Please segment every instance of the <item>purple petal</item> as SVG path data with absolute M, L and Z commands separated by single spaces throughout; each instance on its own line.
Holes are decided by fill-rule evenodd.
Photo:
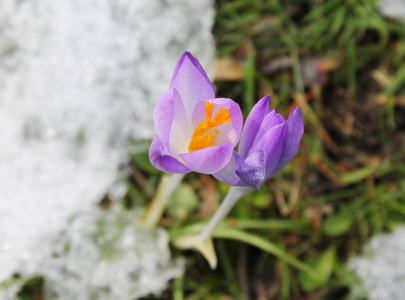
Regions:
M 215 98 L 215 93 L 211 83 L 206 73 L 196 58 L 192 56 L 189 52 L 184 52 L 177 64 L 171 81 L 170 88 L 176 88 L 178 91 L 183 101 L 187 115 L 191 118 L 195 105 L 200 101 Z
M 176 89 L 173 89 L 173 99 L 174 115 L 170 131 L 169 146 L 168 148 L 171 155 L 177 159 L 179 158 L 179 154 L 182 153 L 188 152 L 187 147 L 187 143 L 186 141 L 192 129 L 191 120 L 188 120 L 186 115 L 184 106 L 182 101 L 180 95 Z
M 155 107 L 154 112 L 154 123 L 157 134 L 160 138 L 165 147 L 168 147 L 169 140 L 171 127 L 173 122 L 174 115 L 173 94 L 173 90 L 169 90 L 160 97 Z
M 257 134 L 249 152 L 248 151 L 248 156 L 256 152 L 262 150 L 263 152 L 264 148 L 262 147 L 267 147 L 268 145 L 266 146 L 267 140 L 263 140 L 263 139 L 266 135 L 268 140 L 268 138 L 269 134 L 273 128 L 281 124 L 285 124 L 286 122 L 282 115 L 280 114 L 276 114 L 274 110 L 273 110 L 265 117 L 262 123 Z
M 300 147 L 300 142 L 304 131 L 304 127 L 302 115 L 298 106 L 291 113 L 286 123 L 287 123 L 289 133 L 287 142 L 285 144 L 284 150 L 280 159 L 276 167 L 272 172 L 271 176 L 274 176 L 276 174 L 290 162 L 297 153 Z
M 240 164 L 244 162 L 244 160 L 234 149 L 233 154 L 233 155 L 229 163 L 222 169 L 216 173 L 212 174 L 215 178 L 219 180 L 232 186 L 244 186 L 246 185 L 235 172 L 236 168 L 238 168 Z
M 217 172 L 226 166 L 229 162 L 231 160 L 234 146 L 230 143 L 224 143 L 219 146 L 213 146 L 194 151 L 188 153 L 180 154 L 180 156 L 188 167 L 193 171 L 205 174 L 212 174 Z
M 252 154 L 236 169 L 236 173 L 242 180 L 246 185 L 254 188 L 259 189 L 266 176 L 267 153 L 263 151 L 259 151 Z
M 270 113 L 270 98 L 268 95 L 259 100 L 258 102 L 252 109 L 247 118 L 241 137 L 238 151 L 242 157 L 247 157 L 249 151 L 255 139 L 256 135 L 259 131 L 260 125 L 265 117 Z
M 268 130 L 268 131 L 260 140 L 255 142 L 252 149 L 254 148 L 256 153 L 258 151 L 264 151 L 267 155 L 266 179 L 270 178 L 270 175 L 278 163 L 282 153 L 284 147 L 283 142 L 284 135 L 285 121 L 284 122 L 273 127 Z
M 158 169 L 169 173 L 173 173 L 182 174 L 190 172 L 190 169 L 188 168 L 182 163 L 177 160 L 173 157 L 167 154 L 167 152 L 159 136 L 156 136 L 152 142 L 149 151 L 149 157 L 151 164 Z

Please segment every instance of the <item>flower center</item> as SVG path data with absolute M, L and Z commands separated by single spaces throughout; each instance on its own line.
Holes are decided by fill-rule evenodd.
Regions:
M 229 114 L 229 109 L 225 109 L 221 107 L 212 120 L 213 111 L 215 106 L 212 102 L 206 102 L 205 105 L 206 116 L 206 120 L 200 123 L 196 128 L 193 134 L 190 144 L 188 148 L 189 152 L 194 151 L 209 147 L 214 145 L 214 136 L 220 132 L 217 130 L 212 130 L 213 128 L 225 123 L 232 121 Z

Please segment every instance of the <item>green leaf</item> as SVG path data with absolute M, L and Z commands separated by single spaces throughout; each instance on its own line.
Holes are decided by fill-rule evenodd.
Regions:
M 259 194 L 254 195 L 253 199 L 253 203 L 257 208 L 262 209 L 266 208 L 270 206 L 270 199 L 268 194 L 262 193 L 257 193 Z
M 15 275 L 14 276 L 4 281 L 0 282 L 0 290 L 3 289 L 7 289 L 15 286 L 18 291 L 24 283 L 24 279 L 21 279 L 19 276 Z
M 368 177 L 374 174 L 377 170 L 377 168 L 373 166 L 368 166 L 363 168 L 348 172 L 342 173 L 340 178 L 346 185 L 353 184 L 363 180 Z
M 289 264 L 306 273 L 310 276 L 315 276 L 314 271 L 307 265 L 291 255 L 283 248 L 259 236 L 236 229 L 225 226 L 221 224 L 214 231 L 212 235 L 213 238 L 222 238 L 236 240 L 256 247 L 279 258 Z M 206 224 L 200 223 L 181 228 L 182 229 L 171 230 L 169 233 L 170 240 L 174 243 L 182 241 L 180 248 L 186 248 L 183 241 L 187 241 L 189 248 L 196 248 L 197 243 L 191 239 L 194 235 L 195 238 L 204 228 Z M 190 243 L 191 240 L 194 244 Z
M 143 171 L 144 171 L 150 174 L 159 174 L 162 172 L 157 169 L 150 163 L 149 156 L 147 152 L 141 152 L 143 153 L 139 153 L 131 154 L 131 158 L 132 160 L 135 164 L 138 167 Z
M 188 185 L 182 184 L 173 194 L 169 202 L 168 201 L 167 211 L 168 215 L 174 218 L 179 220 L 183 219 L 188 216 L 191 211 L 198 207 L 199 203 L 198 199 L 192 188 Z
M 178 238 L 172 241 L 173 245 L 179 249 L 194 249 L 201 253 L 207 261 L 212 269 L 216 269 L 217 265 L 217 258 L 212 239 L 211 237 L 207 239 L 202 239 L 200 235 L 185 236 Z
M 324 233 L 331 236 L 337 236 L 342 234 L 348 231 L 352 227 L 355 220 L 353 216 L 349 214 L 345 213 L 339 213 L 341 214 L 334 215 L 329 217 L 324 223 L 322 228 Z
M 290 264 L 305 273 L 310 277 L 315 275 L 312 269 L 305 264 L 289 254 L 286 250 L 275 244 L 271 242 L 256 235 L 245 232 L 239 230 L 228 228 L 224 228 L 218 227 L 213 233 L 213 237 L 217 238 L 221 238 L 237 240 L 251 245 L 271 254 Z
M 301 272 L 299 276 L 299 280 L 302 287 L 305 291 L 310 292 L 315 290 L 323 286 L 327 283 L 329 279 L 333 269 L 336 252 L 334 247 L 330 247 L 327 251 L 318 254 L 312 257 L 308 262 L 308 266 L 314 270 L 316 274 L 315 276 L 309 276 L 306 272 Z
M 388 97 L 393 96 L 400 88 L 404 86 L 405 82 L 405 65 L 402 65 L 401 67 L 396 74 L 393 81 L 383 92 L 384 95 Z
M 230 223 L 231 226 L 240 229 L 268 230 L 285 231 L 290 231 L 298 233 L 310 230 L 309 222 L 300 220 L 278 219 L 268 219 L 262 220 L 258 219 L 256 220 L 233 220 Z
M 185 277 L 182 276 L 174 278 L 173 290 L 172 294 L 172 298 L 175 300 L 183 300 L 184 298 L 184 292 L 183 294 L 184 286 L 184 278 Z
M 44 286 L 44 281 L 43 277 L 37 276 L 38 277 L 33 277 L 25 281 L 17 295 L 16 299 L 25 300 L 30 300 L 34 298 L 33 295 L 38 294 L 42 294 L 43 284 Z

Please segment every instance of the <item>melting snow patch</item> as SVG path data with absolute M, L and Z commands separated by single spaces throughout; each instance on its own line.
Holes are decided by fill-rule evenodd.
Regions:
M 380 0 L 378 3 L 378 7 L 383 15 L 390 18 L 395 19 L 399 21 L 405 22 L 405 0 Z
M 154 133 L 152 122 L 153 107 L 159 96 L 166 90 L 175 64 L 183 51 L 188 50 L 197 56 L 205 68 L 213 59 L 213 43 L 210 31 L 213 21 L 213 9 L 211 1 L 203 0 L 90 0 L 86 1 L 76 0 L 0 0 L 0 197 L 0 288 L 14 273 L 26 278 L 42 273 L 41 267 L 54 252 L 52 236 L 66 230 L 68 220 L 72 215 L 92 210 L 116 180 L 118 166 L 126 160 L 125 142 L 129 138 L 142 139 L 151 138 Z M 102 266 L 95 266 L 93 272 L 101 272 Z M 89 242 L 87 251 L 96 251 Z M 165 280 L 170 276 L 163 272 Z M 59 262 L 68 262 L 67 257 Z M 69 239 L 72 233 L 66 233 Z
M 351 260 L 350 264 L 363 282 L 366 291 L 370 300 L 404 300 L 405 290 L 405 227 L 395 229 L 391 234 L 384 234 L 374 237 L 371 241 L 368 253 L 362 257 L 357 257 Z
M 52 257 L 44 266 L 46 299 L 56 299 L 65 300 L 76 299 L 80 300 L 95 299 L 134 299 L 161 290 L 165 287 L 168 280 L 182 273 L 183 265 L 182 260 L 172 263 L 168 243 L 168 237 L 165 231 L 158 229 L 152 233 L 144 230 L 135 224 L 135 220 L 139 219 L 139 214 L 135 212 L 127 212 L 114 209 L 113 211 L 84 213 L 73 218 L 69 226 L 57 239 Z

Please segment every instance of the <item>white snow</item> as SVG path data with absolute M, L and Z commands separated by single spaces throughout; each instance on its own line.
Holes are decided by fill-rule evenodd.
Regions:
M 361 279 L 370 300 L 404 300 L 405 290 L 405 227 L 399 227 L 389 234 L 383 234 L 373 237 L 370 243 L 369 248 L 363 256 L 357 257 L 351 260 L 350 265 Z
M 27 277 L 44 272 L 41 268 L 53 251 L 53 237 L 66 229 L 68 218 L 78 213 L 97 209 L 96 204 L 118 179 L 117 170 L 120 164 L 127 161 L 125 145 L 128 138 L 149 139 L 154 135 L 152 116 L 154 103 L 168 87 L 174 66 L 183 51 L 190 50 L 206 68 L 213 60 L 213 43 L 210 31 L 213 21 L 213 5 L 208 0 L 58 0 L 0 0 L 0 267 L 0 283 L 7 280 L 15 273 Z
M 171 278 L 181 275 L 183 270 L 183 260 L 172 262 L 168 245 L 168 238 L 165 230 L 159 229 L 152 233 L 144 230 L 133 221 L 139 219 L 139 212 L 126 212 L 116 208 L 111 211 L 84 213 L 73 218 L 68 228 L 57 239 L 52 256 L 44 265 L 46 299 L 52 299 L 69 300 L 73 299 L 82 300 L 95 299 L 99 300 L 118 299 L 134 299 L 163 289 Z
M 387 17 L 398 20 L 399 21 L 405 22 L 405 0 L 380 0 L 378 3 L 378 7 L 382 14 Z

